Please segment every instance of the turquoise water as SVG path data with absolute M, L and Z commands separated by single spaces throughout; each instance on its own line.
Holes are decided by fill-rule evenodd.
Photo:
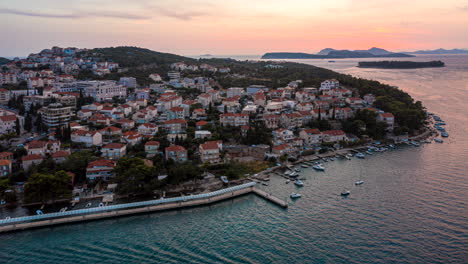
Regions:
M 447 130 L 451 136 L 442 144 L 426 144 L 419 147 L 406 147 L 370 156 L 363 160 L 341 160 L 325 163 L 326 172 L 316 172 L 311 169 L 303 169 L 305 187 L 299 188 L 279 177 L 273 177 L 269 187 L 261 187 L 290 202 L 290 207 L 285 210 L 253 195 L 249 195 L 210 206 L 77 224 L 0 235 L 0 259 L 2 263 L 289 263 L 466 263 L 468 259 L 468 183 L 467 179 L 468 165 L 468 109 L 465 102 L 468 97 L 468 60 L 456 63 L 449 60 L 449 66 L 439 71 L 419 71 L 416 75 L 410 72 L 360 71 L 346 65 L 353 62 L 337 62 L 336 69 L 343 72 L 353 71 L 359 75 L 370 75 L 405 89 L 424 103 L 430 111 L 436 112 L 448 123 Z M 300 192 L 303 197 L 293 202 L 288 197 L 291 192 Z M 343 199 L 339 194 L 343 188 L 349 188 L 352 195 Z M 360 186 L 353 185 L 359 178 L 366 182 Z

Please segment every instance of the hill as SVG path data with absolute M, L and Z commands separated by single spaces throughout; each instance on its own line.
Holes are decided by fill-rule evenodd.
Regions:
M 121 46 L 119 47 L 97 48 L 85 51 L 80 54 L 81 57 L 87 57 L 91 56 L 96 57 L 100 57 L 104 60 L 118 63 L 122 67 L 136 67 L 145 65 L 156 64 L 168 64 L 181 61 L 190 62 L 194 62 L 194 59 L 182 56 L 169 53 L 164 53 L 153 51 L 148 49 L 135 47 L 125 46 Z
M 448 50 L 440 48 L 439 49 L 431 50 L 422 50 L 411 52 L 404 52 L 402 53 L 413 54 L 425 54 L 429 55 L 434 54 L 432 55 L 453 54 L 468 54 L 468 50 L 464 49 L 454 49 Z
M 277 52 L 267 53 L 262 56 L 262 59 L 329 59 L 352 58 L 363 58 L 386 57 L 413 57 L 412 55 L 400 53 L 396 53 L 390 52 L 384 49 L 374 47 L 367 50 L 338 50 L 327 48 L 322 50 L 316 54 L 301 53 L 281 52 Z
M 10 62 L 10 60 L 6 58 L 2 57 L 0 57 L 0 65 L 6 64 Z
M 419 62 L 409 61 L 373 61 L 371 62 L 359 62 L 358 67 L 365 68 L 372 68 L 395 69 L 407 69 L 426 68 L 439 67 L 443 67 L 445 66 L 444 62 L 440 61 Z

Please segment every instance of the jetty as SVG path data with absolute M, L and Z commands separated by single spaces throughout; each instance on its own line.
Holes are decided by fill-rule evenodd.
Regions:
M 253 193 L 283 208 L 287 208 L 288 203 L 262 190 L 255 188 L 255 182 L 250 182 L 244 184 L 208 193 L 170 198 L 165 198 L 147 201 L 90 208 L 53 213 L 4 219 L 0 219 L 0 233 L 52 226 L 82 222 L 102 219 L 147 213 L 191 207 L 207 205 L 221 201 L 241 196 L 246 194 Z

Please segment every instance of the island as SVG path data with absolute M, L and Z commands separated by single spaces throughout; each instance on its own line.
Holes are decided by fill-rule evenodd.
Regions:
M 330 59 L 353 58 L 361 58 L 396 57 L 415 57 L 412 55 L 401 53 L 396 53 L 388 51 L 384 49 L 374 47 L 367 50 L 337 50 L 329 48 L 325 48 L 316 54 L 303 53 L 297 52 L 275 52 L 265 53 L 260 59 Z
M 394 69 L 412 69 L 423 68 L 444 67 L 445 63 L 441 61 L 418 62 L 412 61 L 365 61 L 363 62 L 359 62 L 357 67 L 364 68 L 371 68 Z

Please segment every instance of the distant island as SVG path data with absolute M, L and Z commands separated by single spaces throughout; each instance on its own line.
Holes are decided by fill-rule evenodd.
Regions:
M 412 55 L 402 53 L 398 53 L 390 52 L 384 49 L 374 47 L 367 50 L 338 50 L 327 48 L 322 50 L 316 54 L 303 53 L 283 52 L 277 52 L 265 53 L 260 59 L 330 59 L 353 58 L 365 58 L 388 57 L 415 57 Z
M 466 49 L 453 49 L 449 50 L 440 48 L 441 49 L 429 50 L 422 50 L 410 52 L 403 52 L 401 53 L 410 54 L 418 54 L 435 55 L 454 54 L 468 54 L 468 50 Z
M 6 64 L 10 62 L 10 60 L 6 58 L 2 57 L 0 57 L 0 65 Z
M 426 68 L 439 67 L 443 67 L 445 66 L 444 62 L 440 61 L 419 62 L 409 61 L 369 61 L 367 62 L 359 62 L 357 67 L 364 68 L 371 68 L 394 69 L 407 69 Z

